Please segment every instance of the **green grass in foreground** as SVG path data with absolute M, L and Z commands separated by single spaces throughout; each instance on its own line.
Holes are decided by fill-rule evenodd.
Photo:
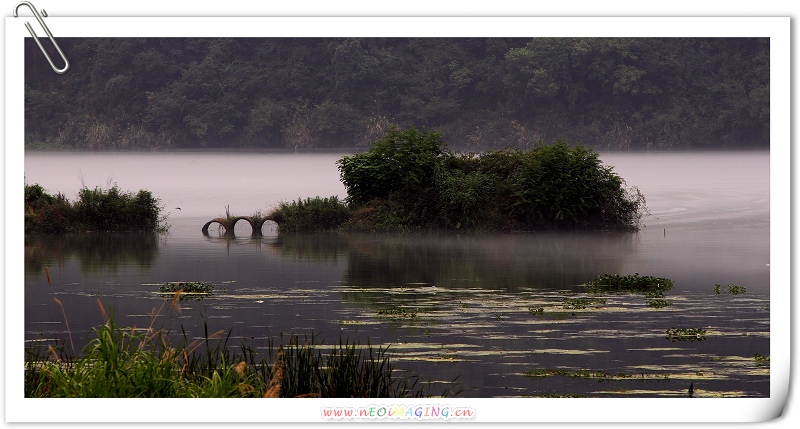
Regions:
M 364 346 L 355 341 L 343 340 L 325 350 L 311 337 L 290 336 L 286 345 L 269 343 L 267 357 L 245 344 L 236 349 L 228 347 L 229 334 L 220 331 L 209 335 L 206 328 L 204 338 L 189 342 L 185 337 L 181 345 L 174 345 L 165 331 L 151 329 L 141 330 L 119 327 L 112 314 L 103 325 L 92 330 L 93 338 L 79 357 L 70 357 L 66 346 L 48 347 L 47 351 L 28 348 L 25 369 L 25 397 L 81 397 L 86 398 L 109 397 L 199 397 L 216 398 L 233 397 L 430 397 L 431 384 L 420 383 L 418 375 L 399 375 L 390 360 L 386 347 Z M 440 396 L 456 394 L 448 386 Z

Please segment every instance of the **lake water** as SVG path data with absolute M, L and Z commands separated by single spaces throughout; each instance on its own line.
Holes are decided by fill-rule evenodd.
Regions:
M 103 323 L 97 299 L 125 326 L 148 327 L 156 310 L 155 324 L 199 339 L 207 322 L 209 332 L 233 330 L 230 343 L 237 348 L 242 341 L 262 351 L 281 334 L 314 334 L 328 344 L 346 337 L 388 346 L 397 367 L 442 384 L 457 378 L 464 397 L 580 395 L 596 397 L 685 396 L 691 382 L 697 396 L 770 396 L 769 363 L 754 359 L 755 355 L 770 355 L 770 193 L 768 152 L 602 153 L 601 160 L 645 195 L 650 213 L 639 233 L 413 234 L 348 234 L 278 235 L 273 224 L 265 225 L 262 237 L 251 238 L 248 224 L 238 223 L 235 238 L 225 237 L 213 226 L 209 237 L 200 233 L 203 223 L 230 210 L 232 216 L 267 212 L 278 202 L 316 196 L 346 196 L 334 162 L 344 154 L 174 152 L 170 153 L 29 153 L 25 155 L 25 180 L 74 199 L 82 185 L 104 187 L 116 183 L 124 190 L 148 189 L 163 202 L 170 226 L 168 235 L 124 234 L 25 238 L 25 337 L 29 344 L 50 343 L 67 338 L 66 317 L 76 348 L 85 343 L 89 328 Z M 664 299 L 672 305 L 652 308 L 642 295 L 588 295 L 579 285 L 605 273 L 653 275 L 676 281 Z M 180 313 L 165 310 L 157 285 L 179 280 L 209 282 L 216 291 L 206 299 L 182 302 Z M 703 328 L 707 333 L 703 341 L 668 341 L 666 331 L 672 328 Z M 582 370 L 608 373 L 603 382 L 579 377 Z M 747 288 L 744 294 L 727 294 L 728 284 Z M 593 299 L 582 309 L 577 298 Z M 54 296 L 63 303 L 64 311 L 54 304 Z M 44 267 L 53 281 L 49 287 Z

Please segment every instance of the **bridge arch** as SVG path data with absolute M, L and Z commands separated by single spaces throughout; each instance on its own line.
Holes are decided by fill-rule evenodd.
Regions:
M 257 237 L 262 235 L 262 228 L 265 222 L 268 221 L 276 222 L 272 217 L 260 217 L 234 216 L 236 217 L 217 218 L 210 220 L 204 224 L 201 230 L 204 236 L 209 236 L 208 228 L 214 223 L 217 223 L 225 229 L 225 236 L 231 237 L 235 236 L 234 228 L 237 223 L 242 220 L 246 221 L 251 226 L 252 232 L 250 236 Z

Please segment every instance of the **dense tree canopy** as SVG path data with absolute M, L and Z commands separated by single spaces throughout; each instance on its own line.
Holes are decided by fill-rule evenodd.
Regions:
M 214 147 L 295 148 L 365 147 L 393 125 L 437 128 L 453 148 L 473 150 L 528 146 L 561 138 L 587 146 L 617 148 L 734 147 L 769 147 L 769 38 L 170 38 L 75 38 L 58 40 L 72 64 L 66 75 L 55 75 L 31 39 L 26 40 L 26 146 L 95 149 L 125 149 Z

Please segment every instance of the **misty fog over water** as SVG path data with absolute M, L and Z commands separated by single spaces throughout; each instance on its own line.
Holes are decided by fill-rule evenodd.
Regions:
M 25 159 L 26 182 L 74 200 L 81 186 L 105 188 L 116 183 L 123 190 L 147 189 L 163 202 L 171 231 L 161 238 L 134 234 L 26 238 L 25 289 L 26 340 L 61 339 L 65 329 L 52 305 L 52 292 L 64 303 L 72 332 L 84 334 L 101 322 L 96 299 L 113 308 L 123 324 L 142 326 L 163 301 L 156 285 L 179 280 L 211 282 L 217 292 L 207 299 L 183 304 L 182 312 L 159 319 L 201 336 L 203 320 L 259 347 L 281 333 L 315 332 L 334 343 L 342 333 L 369 337 L 373 343 L 391 344 L 401 366 L 441 382 L 462 376 L 466 396 L 524 396 L 544 392 L 569 392 L 587 395 L 666 396 L 680 393 L 691 382 L 713 392 L 736 396 L 768 396 L 769 372 L 729 373 L 731 362 L 769 352 L 770 242 L 769 151 L 718 152 L 601 152 L 601 160 L 645 196 L 650 213 L 638 233 L 580 232 L 533 232 L 513 234 L 347 234 L 279 235 L 272 224 L 264 227 L 264 237 L 250 238 L 249 225 L 237 224 L 237 237 L 202 236 L 201 225 L 229 209 L 232 215 L 265 214 L 279 202 L 317 196 L 346 196 L 335 163 L 344 153 L 260 153 L 174 152 L 152 153 L 73 153 L 27 152 Z M 673 279 L 676 287 L 667 294 L 673 305 L 663 309 L 647 308 L 641 296 L 613 296 L 603 308 L 553 312 L 551 317 L 533 317 L 528 308 L 558 309 L 565 297 L 582 293 L 579 285 L 605 273 L 653 275 Z M 563 365 L 619 373 L 638 373 L 655 366 L 674 382 L 606 385 L 556 378 L 538 379 L 522 375 L 526 370 Z M 704 326 L 710 334 L 705 342 L 675 343 L 664 340 L 664 331 L 674 325 Z M 715 284 L 745 286 L 748 292 L 740 296 L 714 294 Z M 414 318 L 382 317 L 381 309 L 414 309 Z M 53 278 L 53 291 L 48 291 L 44 266 Z M 696 376 L 701 373 L 727 374 L 723 377 Z M 717 356 L 716 361 L 696 356 Z

